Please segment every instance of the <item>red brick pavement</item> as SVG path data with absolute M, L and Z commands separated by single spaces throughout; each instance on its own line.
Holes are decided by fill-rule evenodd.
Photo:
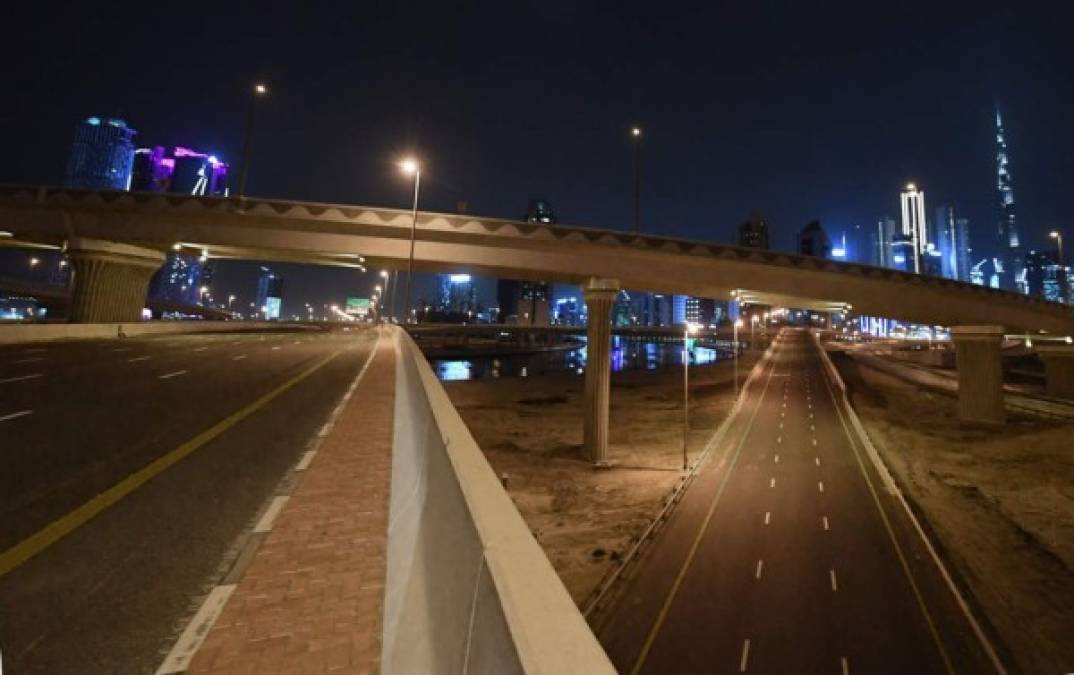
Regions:
M 371 364 L 276 521 L 191 664 L 188 673 L 210 674 L 285 673 L 379 673 L 393 423 L 395 357 L 392 339 L 381 339 Z

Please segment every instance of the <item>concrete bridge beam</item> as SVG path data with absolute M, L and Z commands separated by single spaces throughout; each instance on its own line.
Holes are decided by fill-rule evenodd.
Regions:
M 587 307 L 587 353 L 585 379 L 584 412 L 584 447 L 590 459 L 597 466 L 608 466 L 608 439 L 610 392 L 610 377 L 611 323 L 612 309 L 620 288 L 618 279 L 590 278 L 584 286 L 584 297 Z
M 1067 345 L 1037 345 L 1036 350 L 1045 367 L 1046 393 L 1050 396 L 1067 399 L 1074 399 L 1074 345 Z
M 135 322 L 142 320 L 142 311 L 146 304 L 147 289 L 151 276 L 164 263 L 165 255 L 158 251 L 104 240 L 73 238 L 68 241 L 66 250 L 73 272 L 73 285 L 68 320 L 72 323 Z
M 959 387 L 958 392 L 958 414 L 961 422 L 972 424 L 1003 425 L 1006 420 L 1003 393 L 1003 382 L 1001 356 L 1001 344 L 1004 333 L 1003 327 L 994 325 L 978 325 L 974 326 L 955 326 L 951 328 L 951 336 L 955 345 Z

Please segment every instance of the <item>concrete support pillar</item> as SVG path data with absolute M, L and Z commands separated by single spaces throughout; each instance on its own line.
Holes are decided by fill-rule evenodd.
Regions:
M 612 308 L 619 291 L 619 282 L 613 279 L 589 278 L 584 287 L 584 296 L 587 307 L 587 354 L 585 378 L 584 415 L 584 448 L 596 466 L 608 466 L 608 438 L 610 391 L 610 372 L 611 322 Z
M 68 241 L 66 249 L 73 273 L 73 285 L 68 320 L 72 323 L 138 322 L 142 320 L 142 311 L 146 304 L 147 286 L 152 275 L 163 263 L 166 257 L 159 251 L 108 241 L 80 238 L 73 238 Z
M 960 421 L 973 424 L 1002 425 L 1006 420 L 1002 384 L 1001 344 L 1004 332 L 1002 326 L 957 326 L 951 328 L 951 337 L 955 344 L 959 387 L 958 394 L 958 412 Z
M 1036 344 L 1036 350 L 1045 367 L 1046 389 L 1047 395 L 1054 397 L 1074 400 L 1074 345 L 1066 344 Z

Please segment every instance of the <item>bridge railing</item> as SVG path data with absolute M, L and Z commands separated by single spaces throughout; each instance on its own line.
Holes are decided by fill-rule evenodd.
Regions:
M 381 672 L 387 675 L 410 673 L 614 673 L 613 667 L 477 445 L 413 340 L 401 328 L 391 327 L 397 355 L 395 414 Z

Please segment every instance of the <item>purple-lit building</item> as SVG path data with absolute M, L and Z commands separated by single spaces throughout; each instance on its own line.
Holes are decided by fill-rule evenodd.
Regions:
M 131 190 L 138 191 L 167 192 L 203 196 L 226 196 L 228 192 L 227 180 L 228 164 L 220 161 L 216 156 L 179 146 L 175 147 L 171 155 L 167 155 L 162 145 L 151 148 L 141 148 L 135 151 Z

